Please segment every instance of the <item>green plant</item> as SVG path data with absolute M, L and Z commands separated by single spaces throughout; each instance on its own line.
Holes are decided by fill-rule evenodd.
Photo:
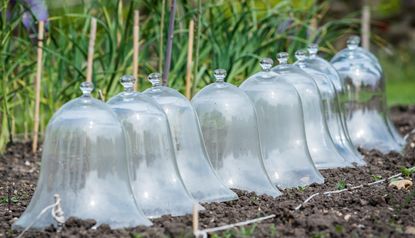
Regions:
M 409 177 L 413 174 L 415 173 L 415 167 L 407 168 L 404 167 L 402 168 L 401 169 L 402 176 L 403 174 L 405 177 Z
M 276 224 L 271 224 L 269 227 L 270 231 L 269 233 L 271 237 L 277 237 L 278 233 L 277 229 L 275 225 Z
M 15 203 L 19 202 L 19 198 L 16 196 L 12 196 L 9 198 L 8 196 L 3 196 L 1 197 L 0 198 L 0 203 L 3 204 Z M 9 200 L 10 199 L 10 202 Z
M 378 175 L 372 175 L 372 177 L 374 181 L 378 181 L 382 179 L 382 176 Z
M 338 181 L 336 185 L 336 189 L 338 190 L 342 190 L 346 188 L 347 184 L 346 186 L 346 181 L 342 179 Z
M 298 186 L 298 190 L 302 192 L 304 192 L 308 186 Z

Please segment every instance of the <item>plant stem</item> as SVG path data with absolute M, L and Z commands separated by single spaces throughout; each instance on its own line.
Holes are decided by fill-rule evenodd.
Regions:
M 170 9 L 170 15 L 168 33 L 167 43 L 166 54 L 165 62 L 163 71 L 162 80 L 163 85 L 168 85 L 168 75 L 170 70 L 172 46 L 174 34 L 174 22 L 176 7 L 176 0 L 172 0 L 171 6 Z

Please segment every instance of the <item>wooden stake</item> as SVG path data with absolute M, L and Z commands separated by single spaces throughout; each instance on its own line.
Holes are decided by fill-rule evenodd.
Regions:
M 43 21 L 39 21 L 38 26 L 38 38 L 37 59 L 37 68 L 35 82 L 35 104 L 34 125 L 33 135 L 32 152 L 36 154 L 38 143 L 39 125 L 40 109 L 40 105 L 41 83 L 42 70 L 43 64 L 42 65 L 43 58 L 43 50 L 44 28 L 44 23 Z
M 140 11 L 136 10 L 134 12 L 134 19 L 133 38 L 133 75 L 135 78 L 136 79 L 135 84 L 135 90 L 139 89 L 138 88 L 138 70 L 139 58 L 138 60 L 139 54 L 139 12 Z
M 199 206 L 198 204 L 194 204 L 193 206 L 192 213 L 192 219 L 193 233 L 197 238 L 199 235 Z
M 192 85 L 191 80 L 192 61 L 193 51 L 194 29 L 194 22 L 192 19 L 189 24 L 189 30 L 188 39 L 189 37 L 188 44 L 187 60 L 186 75 L 186 87 L 185 94 L 188 99 L 192 98 L 191 97 L 191 89 Z
M 364 1 L 365 3 L 365 5 L 363 7 L 361 28 L 362 40 L 362 47 L 368 50 L 370 49 L 370 7 L 368 3 L 368 1 Z
M 163 70 L 162 81 L 163 85 L 168 85 L 168 75 L 170 70 L 171 58 L 172 46 L 174 34 L 174 23 L 176 7 L 176 0 L 172 0 L 170 10 L 169 26 L 168 31 L 166 54 L 165 62 Z
M 92 17 L 91 22 L 90 36 L 88 49 L 87 68 L 87 72 L 86 81 L 88 82 L 92 82 L 93 65 L 94 49 L 95 42 L 96 36 L 96 30 L 97 26 L 96 19 Z

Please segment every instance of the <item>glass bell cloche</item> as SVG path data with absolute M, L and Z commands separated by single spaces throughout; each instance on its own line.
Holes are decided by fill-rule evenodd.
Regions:
M 258 121 L 259 135 L 265 167 L 273 183 L 280 188 L 288 188 L 308 185 L 314 183 L 323 183 L 324 179 L 316 168 L 312 160 L 308 150 L 303 119 L 302 105 L 298 94 L 295 88 L 283 79 L 280 79 L 278 75 L 271 71 L 273 61 L 269 58 L 265 58 L 260 61 L 262 71 L 251 76 L 241 84 L 240 88 L 245 91 L 250 98 L 255 108 Z
M 304 117 L 304 122 L 308 147 L 313 160 L 318 169 L 324 169 L 353 166 L 352 164 L 346 161 L 339 153 L 330 135 L 325 119 L 324 119 L 320 93 L 316 84 L 311 76 L 296 66 L 288 64 L 288 53 L 283 52 L 276 54 L 280 64 L 271 69 L 282 78 L 295 87 L 301 99 Z
M 214 71 L 216 82 L 207 86 L 197 93 L 192 100 L 193 105 L 199 118 L 207 150 L 213 166 L 219 175 L 228 187 L 250 191 L 259 194 L 266 194 L 274 197 L 282 194 L 272 183 L 265 170 L 260 147 L 255 110 L 248 96 L 239 88 L 231 84 L 224 82 L 226 71 L 222 69 L 218 69 Z
M 161 107 L 167 116 L 169 123 L 179 171 L 185 184 L 192 196 L 200 202 L 219 202 L 237 199 L 237 195 L 226 186 L 216 174 L 209 160 L 201 133 L 197 116 L 189 100 L 177 91 L 177 90 L 167 87 L 161 85 L 161 75 L 158 73 L 149 74 L 149 80 L 154 85 L 143 93 L 155 100 Z
M 106 104 L 91 97 L 93 86 L 91 82 L 85 82 L 80 85 L 83 95 L 65 104 L 54 114 L 47 127 L 42 156 L 42 161 L 39 178 L 36 190 L 27 209 L 12 227 L 16 229 L 23 229 L 29 226 L 40 229 L 52 225 L 57 225 L 50 211 L 40 216 L 43 209 L 55 203 L 53 195 L 58 194 L 61 200 L 60 205 L 65 217 L 76 217 L 82 219 L 96 219 L 96 226 L 107 224 L 113 228 L 132 227 L 140 225 L 151 225 L 150 221 L 146 218 L 136 204 L 130 187 L 124 133 L 121 125 L 116 116 Z
M 129 156 L 131 176 L 131 182 L 136 200 L 143 210 L 145 215 L 152 218 L 164 215 L 182 215 L 191 213 L 194 202 L 184 185 L 177 169 L 176 159 L 167 118 L 160 106 L 151 98 L 141 93 L 133 92 L 135 77 L 127 75 L 121 78 L 121 82 L 124 87 L 124 91 L 113 97 L 107 102 L 117 116 L 126 131 L 127 155 Z
M 346 160 L 359 166 L 365 165 L 366 164 L 357 150 L 352 143 L 345 124 L 344 113 L 341 109 L 339 95 L 332 81 L 338 82 L 339 77 L 335 70 L 330 70 L 326 70 L 332 66 L 326 61 L 316 55 L 318 50 L 317 45 L 311 45 L 308 50 L 298 50 L 295 55 L 298 61 L 295 64 L 311 76 L 317 85 L 320 92 L 324 115 L 331 137 L 338 151 Z M 334 75 L 332 71 L 336 72 Z
M 389 120 L 386 99 L 384 78 L 380 65 L 373 60 L 359 47 L 360 39 L 357 37 L 351 37 L 347 43 L 347 50 L 340 51 L 331 61 L 331 62 L 344 82 L 347 95 L 347 100 L 343 105 L 345 112 L 347 128 L 354 144 L 365 149 L 376 149 L 384 153 L 392 151 L 401 151 L 404 141 Z

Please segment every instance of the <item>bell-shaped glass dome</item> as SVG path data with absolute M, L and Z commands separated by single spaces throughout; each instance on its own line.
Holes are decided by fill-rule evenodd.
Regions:
M 361 56 L 366 58 L 369 62 L 371 64 L 376 67 L 379 71 L 383 71 L 379 61 L 374 54 L 367 50 L 359 46 L 361 40 L 359 36 L 355 35 L 351 35 L 347 41 L 347 44 L 352 44 L 357 46 L 352 50 L 358 52 Z M 344 58 L 348 58 L 348 55 L 353 51 L 347 47 L 337 53 L 332 59 L 334 61 L 340 61 L 344 59 Z
M 164 215 L 182 215 L 191 213 L 194 202 L 185 187 L 177 169 L 176 160 L 168 122 L 166 115 L 160 107 L 154 100 L 147 96 L 133 91 L 134 82 L 135 80 L 133 76 L 122 76 L 121 81 L 125 89 L 125 91 L 111 98 L 108 103 L 117 116 L 125 130 L 127 146 L 127 153 L 130 163 L 129 167 L 131 172 L 131 182 L 136 200 L 146 216 L 152 218 Z
M 132 227 L 139 225 L 151 225 L 150 221 L 146 218 L 135 202 L 130 185 L 123 129 L 116 116 L 106 104 L 91 97 L 90 93 L 93 88 L 92 83 L 85 82 L 80 85 L 84 95 L 67 103 L 61 109 L 54 114 L 47 127 L 43 150 L 40 175 L 36 190 L 29 205 L 26 210 L 12 227 L 16 229 L 23 229 L 34 223 L 31 227 L 36 228 L 44 228 L 52 224 L 56 224 L 50 212 L 38 217 L 44 208 L 55 203 L 53 194 L 59 194 L 61 201 L 61 206 L 65 217 L 76 217 L 82 219 L 93 219 L 97 222 L 96 226 L 107 223 L 111 228 Z
M 298 60 L 295 64 L 311 76 L 319 88 L 323 109 L 325 119 L 332 139 L 335 144 L 338 151 L 346 160 L 357 165 L 361 166 L 366 164 L 357 150 L 353 145 L 345 125 L 344 114 L 341 109 L 339 95 L 332 81 L 340 81 L 337 73 L 334 69 L 330 71 L 326 69 L 332 67 L 327 61 L 317 56 L 318 49 L 317 45 L 311 45 L 308 52 L 305 50 L 300 50 L 295 53 Z M 323 66 L 325 70 L 321 70 L 320 66 Z M 335 74 L 329 73 L 333 71 L 334 70 Z
M 216 174 L 211 164 L 203 141 L 197 116 L 189 100 L 176 90 L 166 87 L 160 85 L 160 74 L 154 73 L 148 77 L 154 87 L 145 90 L 145 94 L 151 97 L 159 104 L 166 114 L 169 122 L 178 166 L 181 175 L 186 186 L 194 198 L 201 202 L 219 202 L 237 199 L 237 195 L 227 187 Z
M 404 141 L 389 120 L 385 91 L 385 84 L 382 72 L 377 64 L 373 62 L 368 55 L 364 53 L 362 49 L 358 47 L 359 42 L 358 38 L 350 38 L 347 43 L 347 49 L 340 52 L 330 61 L 338 72 L 344 82 L 347 95 L 347 100 L 344 104 L 345 113 L 348 130 L 351 138 L 355 146 L 359 146 L 366 149 L 377 149 L 382 152 L 397 151 L 401 151 Z
M 223 81 L 227 71 L 220 69 L 214 71 L 216 82 L 205 87 L 192 99 L 192 103 L 196 111 L 199 118 L 207 150 L 213 166 L 219 175 L 228 187 L 233 188 L 256 192 L 258 194 L 266 194 L 272 196 L 279 196 L 281 193 L 272 183 L 265 170 L 260 147 L 255 110 L 248 96 L 239 88 Z
M 348 40 L 348 44 L 354 45 L 358 45 L 352 50 L 354 50 L 360 53 L 362 57 L 366 57 L 369 61 L 369 63 L 374 65 L 375 67 L 379 69 L 383 77 L 383 70 L 381 66 L 379 61 L 374 54 L 367 50 L 361 47 L 359 47 L 360 41 L 360 37 L 355 35 L 351 36 Z M 399 133 L 393 124 L 390 120 L 388 116 L 387 115 L 386 119 L 389 129 L 396 142 L 402 146 L 404 146 L 406 143 L 402 136 Z M 351 51 L 348 46 L 333 57 L 332 61 L 336 61 L 341 59 L 338 58 L 347 58 Z M 387 106 L 386 109 L 387 111 Z
M 268 58 L 261 60 L 262 71 L 253 75 L 243 82 L 240 88 L 246 92 L 254 105 L 257 115 L 260 141 L 264 163 L 266 169 L 273 183 L 281 188 L 285 188 L 303 186 L 315 183 L 323 183 L 324 179 L 314 165 L 308 150 L 306 139 L 301 101 L 295 88 L 284 80 L 280 79 L 278 75 L 270 71 L 272 66 L 272 60 Z
M 339 154 L 329 133 L 327 125 L 323 115 L 323 111 L 321 101 L 321 97 L 317 86 L 312 77 L 298 67 L 287 63 L 288 59 L 288 54 L 284 52 L 277 54 L 280 64 L 271 70 L 277 74 L 282 78 L 295 87 L 300 96 L 303 107 L 304 120 L 307 142 L 310 153 L 315 164 L 318 169 L 322 169 L 343 167 L 352 166 L 352 164 L 348 162 Z

